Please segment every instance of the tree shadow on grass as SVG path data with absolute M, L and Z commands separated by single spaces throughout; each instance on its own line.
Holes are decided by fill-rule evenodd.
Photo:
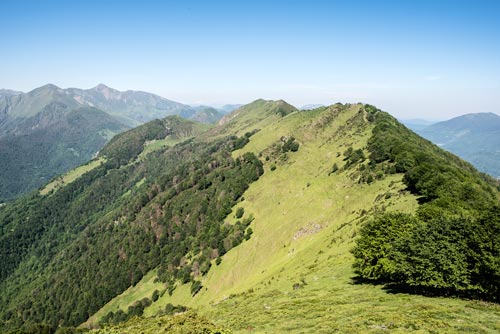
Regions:
M 366 284 L 374 286 L 382 286 L 383 290 L 390 294 L 408 294 L 429 297 L 439 297 L 458 298 L 466 300 L 475 300 L 487 302 L 491 302 L 496 304 L 500 304 L 500 298 L 493 296 L 488 296 L 477 291 L 459 291 L 451 289 L 444 289 L 428 287 L 411 286 L 382 280 L 371 280 L 363 278 L 359 276 L 351 277 L 351 284 L 356 285 L 364 285 Z

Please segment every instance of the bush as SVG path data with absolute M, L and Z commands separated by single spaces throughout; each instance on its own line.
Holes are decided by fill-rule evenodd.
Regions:
M 249 240 L 250 239 L 252 234 L 253 234 L 253 232 L 252 228 L 249 227 L 246 232 L 245 236 L 245 240 Z
M 356 245 L 352 251 L 355 257 L 354 267 L 357 274 L 366 279 L 397 283 L 429 291 L 445 294 L 458 294 L 498 301 L 500 282 L 500 209 L 494 206 L 478 219 L 441 215 L 426 221 L 404 214 L 385 214 L 366 224 L 362 229 Z
M 244 213 L 244 208 L 240 207 L 238 207 L 235 214 L 235 217 L 238 219 L 242 217 Z
M 203 286 L 202 285 L 200 281 L 195 280 L 195 281 L 192 282 L 190 292 L 191 290 L 191 295 L 194 296 L 201 290 Z
M 155 290 L 152 295 L 151 299 L 154 303 L 155 302 L 159 299 L 159 291 L 157 290 Z
M 292 151 L 290 152 L 294 152 L 298 151 L 299 147 L 300 146 L 298 142 L 296 142 L 294 137 L 289 137 L 285 142 L 282 148 L 282 152 L 286 153 L 287 152 Z
M 170 303 L 168 303 L 165 308 L 164 313 L 170 315 L 177 313 L 185 312 L 187 309 L 188 308 L 182 305 L 174 305 Z

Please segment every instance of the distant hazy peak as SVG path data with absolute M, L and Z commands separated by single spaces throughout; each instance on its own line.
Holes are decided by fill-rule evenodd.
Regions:
M 472 113 L 459 116 L 446 121 L 443 121 L 432 125 L 423 130 L 434 130 L 441 129 L 445 128 L 451 130 L 451 129 L 455 130 L 466 129 L 472 131 L 498 131 L 500 128 L 500 116 L 494 113 L 489 112 L 485 113 Z
M 49 84 L 51 83 L 44 85 L 34 89 L 28 92 L 27 94 L 32 94 L 44 92 L 50 92 L 57 91 L 61 90 L 61 88 L 53 84 Z
M 321 104 L 307 104 L 300 107 L 300 110 L 313 110 L 321 107 L 325 107 L 325 105 Z
M 99 84 L 93 88 L 91 89 L 99 91 L 106 90 L 116 90 L 114 89 L 113 89 L 106 85 L 102 83 Z

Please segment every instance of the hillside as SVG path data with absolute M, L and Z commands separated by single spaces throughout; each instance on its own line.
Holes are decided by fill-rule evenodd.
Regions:
M 493 113 L 477 113 L 475 114 L 468 114 L 445 121 L 441 122 L 416 130 L 420 135 L 430 140 L 445 149 L 457 155 L 473 164 L 478 169 L 495 177 L 500 177 L 500 116 Z
M 6 134 L 0 137 L 0 161 L 2 161 L 0 172 L 0 202 L 17 197 L 41 186 L 56 176 L 65 172 L 74 167 L 85 163 L 95 155 L 113 135 L 127 129 L 127 126 L 100 110 L 90 107 L 80 107 L 73 109 L 62 103 L 49 103 L 43 110 L 32 117 L 19 119 L 15 124 L 10 123 L 11 127 Z
M 0 98 L 5 97 L 18 95 L 22 93 L 23 92 L 17 91 L 15 91 L 7 89 L 0 89 Z
M 211 124 L 215 123 L 220 120 L 223 116 L 221 112 L 214 108 L 210 107 L 200 107 L 202 108 L 197 108 L 197 112 L 188 118 L 191 119 L 195 121 L 207 124 Z
M 154 121 L 115 137 L 100 153 L 101 162 L 50 194 L 24 197 L 0 209 L 1 239 L 0 313 L 3 329 L 22 328 L 28 332 L 42 327 L 53 331 L 59 326 L 108 326 L 93 333 L 128 333 L 153 332 L 155 327 L 175 330 L 173 326 L 201 326 L 207 333 L 224 331 L 238 333 L 370 332 L 393 331 L 494 333 L 499 331 L 500 307 L 496 304 L 453 298 L 425 296 L 430 290 L 409 289 L 413 286 L 402 282 L 403 290 L 389 284 L 397 278 L 370 282 L 370 277 L 364 277 L 363 265 L 353 268 L 359 257 L 353 250 L 361 239 L 370 248 L 378 239 L 364 238 L 375 218 L 382 219 L 387 213 L 418 214 L 423 223 L 437 212 L 447 217 L 466 215 L 472 220 L 499 203 L 498 184 L 477 172 L 472 166 L 412 133 L 387 114 L 371 106 L 359 104 L 338 104 L 309 111 L 300 111 L 283 101 L 258 100 L 234 111 L 213 128 L 204 128 L 196 123 L 176 118 Z M 479 236 L 476 242 L 491 261 L 477 270 L 492 269 L 483 283 L 495 285 L 499 276 L 494 260 L 499 250 L 489 239 Z M 182 316 L 168 316 L 186 308 L 193 309 Z
M 179 115 L 204 123 L 214 123 L 223 116 L 217 110 L 209 107 L 192 107 L 149 93 L 137 91 L 119 91 L 101 84 L 88 90 L 73 88 L 63 89 L 50 84 L 26 93 L 4 90 L 0 91 L 0 156 L 2 160 L 0 171 L 0 203 L 36 189 L 54 177 L 90 160 L 104 145 L 114 135 L 133 126 L 139 125 L 157 118 L 163 118 L 169 115 Z

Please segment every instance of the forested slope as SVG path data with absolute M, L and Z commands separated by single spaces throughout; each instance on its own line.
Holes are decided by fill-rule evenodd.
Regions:
M 0 248 L 2 261 L 1 282 L 1 312 L 4 328 L 29 327 L 31 323 L 42 323 L 52 328 L 62 325 L 76 325 L 84 321 L 107 301 L 128 287 L 137 283 L 145 273 L 158 266 L 163 268 L 160 277 L 165 283 L 178 278 L 184 282 L 194 281 L 209 270 L 211 261 L 242 241 L 248 221 L 230 227 L 222 221 L 251 182 L 262 174 L 262 163 L 251 153 L 234 160 L 230 154 L 238 137 L 227 138 L 207 143 L 187 141 L 174 147 L 163 147 L 139 159 L 137 147 L 142 147 L 147 141 L 175 136 L 198 127 L 195 123 L 174 118 L 163 121 L 154 121 L 119 138 L 109 144 L 114 150 L 103 150 L 106 161 L 71 183 L 46 196 L 31 194 L 2 209 L 0 213 L 1 229 Z

